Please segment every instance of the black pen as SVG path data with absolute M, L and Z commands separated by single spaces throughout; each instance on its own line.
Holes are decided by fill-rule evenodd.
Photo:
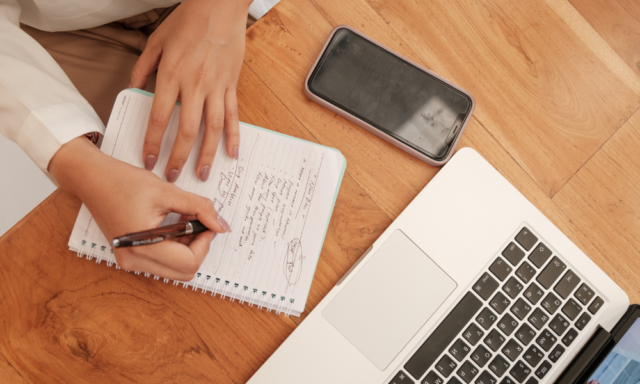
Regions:
M 111 242 L 112 247 L 116 248 L 138 246 L 153 244 L 160 242 L 164 240 L 178 237 L 201 233 L 209 229 L 198 220 L 192 220 L 190 221 L 182 222 L 152 229 L 124 235 L 113 239 Z

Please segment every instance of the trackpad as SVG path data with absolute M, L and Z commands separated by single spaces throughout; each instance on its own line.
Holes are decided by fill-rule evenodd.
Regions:
M 380 370 L 384 370 L 455 289 L 457 284 L 400 230 L 396 230 L 366 263 L 322 312 L 323 317 L 330 323 Z

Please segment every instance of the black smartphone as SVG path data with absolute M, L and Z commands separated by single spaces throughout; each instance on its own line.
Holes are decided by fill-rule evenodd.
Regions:
M 305 81 L 305 93 L 311 99 L 430 164 L 443 165 L 450 157 L 473 111 L 475 103 L 470 94 L 447 80 L 392 51 L 348 26 L 338 26 L 332 32 Z

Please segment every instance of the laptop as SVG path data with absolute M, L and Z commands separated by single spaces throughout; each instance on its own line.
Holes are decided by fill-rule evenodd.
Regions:
M 462 148 L 444 167 L 354 265 L 250 380 L 251 384 L 284 383 L 483 384 L 533 384 L 582 380 L 595 369 L 594 364 L 611 349 L 621 325 L 633 310 L 625 293 L 594 263 L 484 159 L 474 149 Z

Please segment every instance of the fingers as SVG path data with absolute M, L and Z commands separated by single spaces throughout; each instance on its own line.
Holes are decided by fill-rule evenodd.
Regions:
M 158 64 L 162 53 L 162 47 L 154 41 L 156 39 L 150 38 L 147 45 L 134 66 L 131 73 L 131 78 L 130 82 L 132 87 L 135 88 L 143 89 L 147 86 L 148 77 L 158 68 Z
M 170 212 L 174 212 L 186 215 L 193 215 L 208 228 L 218 233 L 230 232 L 232 227 L 221 217 L 217 213 L 211 200 L 205 197 L 184 191 L 177 187 L 174 187 L 173 191 L 166 200 L 167 208 Z
M 182 281 L 190 281 L 198 270 L 209 251 L 210 244 L 215 235 L 212 231 L 207 231 L 198 235 L 188 246 L 175 241 L 166 241 L 149 246 L 135 247 L 120 251 L 117 256 L 119 266 L 125 270 L 134 271 L 146 272 L 166 278 Z
M 238 113 L 236 91 L 234 87 L 227 90 L 225 97 L 225 133 L 227 154 L 234 159 L 239 159 L 239 146 L 240 142 L 239 125 L 239 118 Z
M 183 100 L 180 115 L 179 129 L 165 170 L 166 180 L 172 183 L 176 181 L 179 176 L 182 169 L 188 158 L 192 148 L 197 138 L 202 118 L 202 113 L 204 101 L 201 97 L 183 94 Z
M 159 78 L 158 88 L 163 90 L 156 94 L 153 100 L 143 146 L 143 161 L 147 170 L 153 170 L 157 161 L 164 133 L 166 129 L 178 95 L 178 90 L 177 86 L 173 86 L 162 84 Z
M 205 119 L 205 130 L 202 142 L 198 163 L 196 170 L 199 178 L 203 181 L 208 179 L 210 171 L 224 127 L 224 102 L 223 98 L 215 99 L 211 97 L 206 100 L 204 113 Z

